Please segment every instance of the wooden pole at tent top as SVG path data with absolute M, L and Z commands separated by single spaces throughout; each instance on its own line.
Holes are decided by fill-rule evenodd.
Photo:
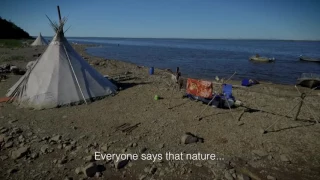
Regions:
M 61 15 L 59 6 L 57 6 L 58 13 L 59 17 L 59 21 L 61 24 Z

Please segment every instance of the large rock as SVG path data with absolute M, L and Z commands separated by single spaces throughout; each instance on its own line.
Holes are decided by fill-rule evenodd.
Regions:
M 145 180 L 147 177 L 147 175 L 140 175 L 139 178 L 139 180 Z
M 83 171 L 81 167 L 77 167 L 75 170 L 75 173 L 78 174 L 82 174 L 83 172 Z
M 7 123 L 12 124 L 18 121 L 19 120 L 14 119 L 16 120 L 11 120 Z
M 25 139 L 23 135 L 20 135 L 18 138 L 19 142 L 21 142 L 21 143 L 25 141 Z
M 6 135 L 4 134 L 0 134 L 0 143 L 4 142 L 5 140 Z
M 96 163 L 91 163 L 89 164 L 83 168 L 83 173 L 88 177 L 94 177 L 96 173 L 97 171 L 98 173 L 98 165 L 97 167 Z
M 137 143 L 130 143 L 126 146 L 129 147 L 137 147 Z
M 70 144 L 71 145 L 68 145 L 64 147 L 65 151 L 68 151 L 66 152 L 71 151 L 75 149 L 75 146 Z
M 50 153 L 54 151 L 52 148 L 51 149 L 49 145 L 43 145 L 40 149 L 40 150 L 42 153 L 43 154 Z
M 57 142 L 61 139 L 61 135 L 57 135 L 53 137 L 48 141 L 51 142 Z
M 238 180 L 250 180 L 252 179 L 248 176 L 243 174 L 238 174 L 237 179 Z
M 33 153 L 29 156 L 33 159 L 35 159 L 39 157 L 39 154 L 37 153 Z
M 268 175 L 267 178 L 269 180 L 278 180 L 276 178 L 270 175 Z
M 40 149 L 40 151 L 44 154 L 46 154 L 49 147 L 49 145 L 43 145 Z
M 148 173 L 151 174 L 155 174 L 155 173 L 157 170 L 158 169 L 154 166 L 152 166 L 149 171 Z
M 4 138 L 4 142 L 8 142 L 12 140 L 13 140 L 13 136 L 9 135 L 10 136 L 5 136 Z
M 60 144 L 56 147 L 59 149 L 63 149 L 63 145 Z
M 139 149 L 139 153 L 143 153 L 147 151 L 147 148 L 145 147 L 143 147 Z
M 280 159 L 282 162 L 291 163 L 291 162 L 287 155 L 283 154 L 281 154 L 280 157 Z
M 164 143 L 160 143 L 158 146 L 159 149 L 165 148 L 163 147 L 165 146 Z
M 96 60 L 92 62 L 92 64 L 97 65 L 101 64 L 100 63 L 100 61 L 98 60 Z
M 106 62 L 104 61 L 100 61 L 99 65 L 102 66 L 106 65 Z
M 114 161 L 115 168 L 120 169 L 124 167 L 128 164 L 129 160 L 130 159 L 121 160 L 120 158 L 118 161 Z
M 34 134 L 31 132 L 30 132 L 26 134 L 28 135 L 26 136 L 30 137 Z
M 29 151 L 29 147 L 27 145 L 26 147 L 22 147 L 16 150 L 11 153 L 11 158 L 14 159 L 18 159 L 26 155 Z
M 13 147 L 13 142 L 11 141 L 9 142 L 7 142 L 4 147 L 6 148 L 10 148 Z
M 100 149 L 104 152 L 107 152 L 109 147 L 107 144 L 105 144 L 102 146 L 101 147 Z
M 102 177 L 102 173 L 100 172 L 96 172 L 95 177 L 100 178 L 98 177 Z
M 13 134 L 19 134 L 23 132 L 21 129 L 16 127 L 17 128 L 13 128 L 12 131 Z
M 203 142 L 203 139 L 196 136 L 190 133 L 188 133 L 184 134 L 181 138 L 181 143 L 184 144 L 189 144 L 199 142 Z
M 2 128 L 0 131 L 0 133 L 5 133 L 9 131 L 7 128 Z
M 252 153 L 260 157 L 264 157 L 269 155 L 268 154 L 266 151 L 262 150 L 253 150 Z
M 63 156 L 62 159 L 58 160 L 57 162 L 60 164 L 64 164 L 68 162 L 68 157 L 67 156 Z
M 83 160 L 85 160 L 87 162 L 94 162 L 95 160 L 94 156 L 92 155 L 90 155 L 83 158 Z
M 3 161 L 9 158 L 7 157 L 9 156 L 7 156 L 3 155 L 5 156 L 0 156 L 0 160 Z
M 227 171 L 225 171 L 224 175 L 225 179 L 230 180 L 234 180 L 233 176 Z
M 78 143 L 76 142 L 78 141 L 74 140 L 69 143 L 74 146 Z
M 7 174 L 12 174 L 18 171 L 18 169 L 16 168 L 12 168 L 14 169 L 9 169 L 7 172 Z
M 196 143 L 197 142 L 197 138 L 190 135 L 185 134 L 185 136 L 184 134 L 181 138 L 181 143 L 184 144 Z

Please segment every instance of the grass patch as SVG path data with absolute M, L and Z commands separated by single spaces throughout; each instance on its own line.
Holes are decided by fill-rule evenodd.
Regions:
M 23 42 L 22 40 L 10 39 L 0 39 L 0 47 L 9 48 L 14 48 L 23 47 Z
M 16 55 L 8 56 L 3 55 L 1 56 L 0 54 L 0 62 L 4 62 L 15 61 L 21 61 L 25 60 L 25 57 L 20 55 Z

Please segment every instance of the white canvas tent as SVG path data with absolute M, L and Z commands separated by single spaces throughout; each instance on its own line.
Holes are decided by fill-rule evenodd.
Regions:
M 8 91 L 7 96 L 13 101 L 24 107 L 39 109 L 51 108 L 84 102 L 87 103 L 88 100 L 92 100 L 116 93 L 116 86 L 93 68 L 75 51 L 64 36 L 63 27 L 66 20 L 65 18 L 58 24 L 50 21 L 56 32 L 56 34 L 47 48 L 40 58 L 29 64 L 29 68 L 24 76 Z
M 43 46 L 48 45 L 48 43 L 42 36 L 40 32 L 38 36 L 36 39 L 31 45 L 32 46 Z
M 30 73 L 30 72 L 36 62 L 37 62 L 38 58 L 37 60 L 28 62 L 26 66 L 26 72 L 13 86 L 9 89 L 7 93 L 7 97 L 10 97 L 21 83 L 23 82 L 27 74 Z

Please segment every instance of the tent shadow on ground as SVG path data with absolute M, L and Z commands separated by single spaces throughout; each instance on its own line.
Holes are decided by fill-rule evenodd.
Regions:
M 304 127 L 313 126 L 317 124 L 318 123 L 310 123 L 312 124 L 302 125 L 291 127 L 282 128 L 277 130 L 271 130 L 269 131 L 270 130 L 266 131 L 269 133 L 273 133 L 283 131 L 297 128 Z
M 244 112 L 249 113 L 260 112 L 273 115 L 283 117 L 290 119 L 293 119 L 294 117 L 288 115 L 284 115 L 272 112 L 270 112 L 262 110 L 251 108 L 244 106 L 243 107 L 247 108 L 247 111 Z M 296 122 L 297 121 L 306 122 L 314 123 L 315 121 L 315 119 L 314 118 L 308 119 L 297 118 Z
M 140 85 L 151 84 L 149 83 L 142 82 L 140 83 L 124 82 L 118 82 L 115 84 L 119 87 L 117 88 L 121 88 L 121 92 L 123 90 L 129 89 L 127 88 L 131 88 L 135 86 Z
M 115 81 L 121 81 L 119 82 L 125 81 L 136 80 L 139 78 L 135 77 L 126 77 L 128 78 L 123 78 L 115 79 Z
M 232 117 L 230 113 L 231 113 L 229 109 L 218 108 L 216 108 L 220 110 L 224 110 L 226 111 L 214 113 L 204 116 L 201 117 L 202 119 L 217 115 L 226 114 L 230 114 L 231 118 Z M 241 110 L 240 109 L 232 108 L 232 113 L 241 112 Z
M 184 105 L 188 103 L 187 102 L 183 102 L 183 103 L 178 104 L 170 107 L 170 109 L 176 108 Z

